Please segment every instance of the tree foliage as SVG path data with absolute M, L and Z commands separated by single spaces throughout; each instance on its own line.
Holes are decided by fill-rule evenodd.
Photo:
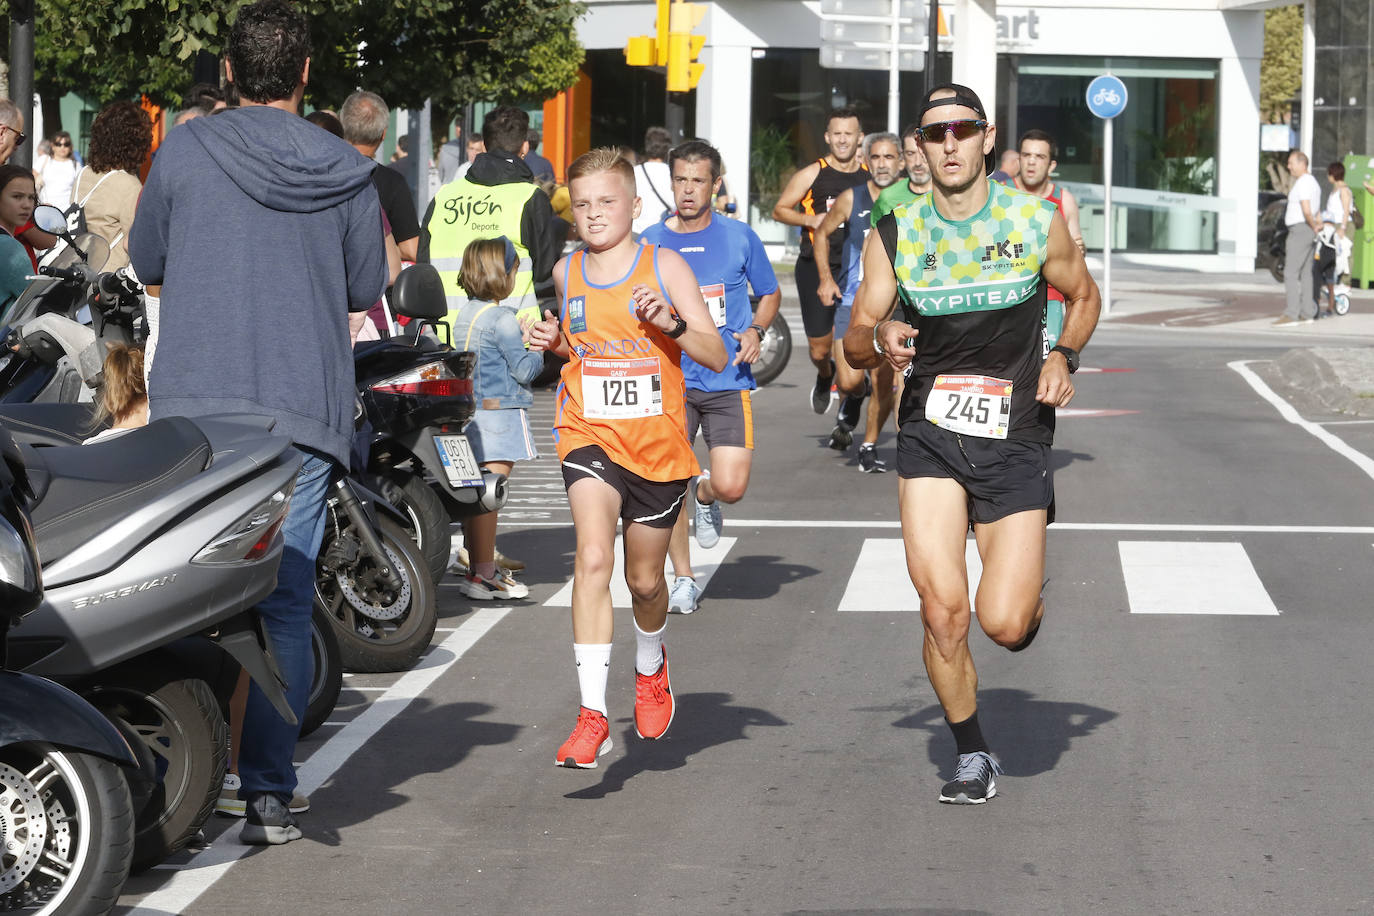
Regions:
M 1265 41 L 1260 73 L 1260 114 L 1264 123 L 1281 123 L 1285 121 L 1291 99 L 1298 93 L 1302 82 L 1302 48 L 1303 6 L 1299 4 L 1267 10 L 1265 14 Z
M 307 100 L 322 107 L 336 107 L 346 95 L 359 86 L 376 91 L 396 107 L 418 107 L 427 96 L 446 109 L 472 101 L 538 101 L 574 84 L 584 54 L 573 28 L 584 7 L 573 0 L 299 0 L 311 19 L 313 52 Z M 177 106 L 192 80 L 192 61 L 199 50 L 221 56 L 232 17 L 245 0 L 211 3 L 176 0 L 37 0 L 35 31 L 35 85 L 45 97 L 75 90 L 101 103 L 144 93 L 160 104 Z M 8 17 L 8 2 L 0 2 L 0 10 Z

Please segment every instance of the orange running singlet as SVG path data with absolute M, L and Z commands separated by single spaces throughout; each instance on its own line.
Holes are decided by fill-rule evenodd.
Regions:
M 570 359 L 561 372 L 553 432 L 560 461 L 577 448 L 592 445 L 601 447 L 615 464 L 647 480 L 664 482 L 685 479 L 701 471 L 686 435 L 685 385 L 680 366 L 681 350 L 675 341 L 637 317 L 631 289 L 641 283 L 658 289 L 665 303 L 670 301 L 657 272 L 657 245 L 642 245 L 627 276 L 605 287 L 592 283 L 585 275 L 585 251 L 574 252 L 566 261 L 560 325 L 569 342 Z

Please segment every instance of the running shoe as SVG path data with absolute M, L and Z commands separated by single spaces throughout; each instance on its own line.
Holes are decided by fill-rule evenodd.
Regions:
M 943 786 L 939 801 L 943 803 L 960 804 L 982 804 L 996 795 L 995 775 L 1001 775 L 1003 771 L 995 759 L 985 751 L 958 755 L 954 779 Z
M 827 444 L 830 449 L 842 452 L 846 451 L 853 441 L 852 428 L 847 426 L 841 419 L 836 424 L 831 433 Z
M 475 600 L 505 600 L 522 599 L 528 597 L 529 591 L 527 586 L 518 582 L 505 571 L 499 568 L 493 577 L 484 577 L 470 572 L 459 584 L 459 590 L 468 597 Z
M 639 737 L 651 740 L 661 738 L 666 732 L 675 714 L 675 703 L 670 684 L 666 648 L 662 648 L 662 662 L 657 672 L 647 676 L 636 673 L 635 729 Z
M 835 371 L 835 364 L 833 358 L 830 362 L 830 375 L 824 375 L 818 374 L 810 396 L 812 409 L 817 414 L 824 414 L 828 410 L 831 400 L 831 388 Z
M 301 838 L 303 834 L 297 822 L 288 809 L 274 794 L 264 794 L 255 797 L 247 806 L 246 821 L 240 833 L 240 842 L 249 845 L 281 845 Z
M 245 817 L 247 812 L 246 795 L 242 792 L 240 777 L 233 773 L 225 773 L 221 792 L 216 802 L 215 813 L 231 817 Z M 289 813 L 300 814 L 310 811 L 310 802 L 308 797 L 299 793 L 294 793 L 288 805 Z
M 690 498 L 694 508 L 695 536 L 697 543 L 704 549 L 710 549 L 718 543 L 723 529 L 723 517 L 719 499 L 705 506 L 699 503 L 696 496 L 698 484 L 701 478 L 694 478 L 690 487 Z
M 876 456 L 876 447 L 872 444 L 864 444 L 858 451 L 859 470 L 864 473 L 885 473 L 887 469 L 886 463 Z
M 613 745 L 609 735 L 609 724 L 606 716 L 592 709 L 580 707 L 576 725 L 570 736 L 558 750 L 554 765 L 573 768 L 597 768 L 597 758 L 609 752 Z
M 697 609 L 702 590 L 698 587 L 694 579 L 686 576 L 680 576 L 675 578 L 669 594 L 668 609 L 669 613 L 690 614 Z
M 449 572 L 458 575 L 466 575 L 470 565 L 470 557 L 466 547 L 459 547 L 455 553 L 448 569 Z M 517 559 L 507 557 L 497 549 L 494 554 L 494 560 L 501 569 L 510 572 L 522 572 L 527 566 L 524 562 Z

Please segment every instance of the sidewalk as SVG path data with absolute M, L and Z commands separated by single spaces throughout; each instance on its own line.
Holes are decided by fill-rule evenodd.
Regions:
M 1292 342 L 1296 346 L 1274 362 L 1267 376 L 1286 387 L 1303 393 L 1327 409 L 1354 416 L 1374 418 L 1374 290 L 1351 289 L 1351 311 L 1346 315 L 1278 329 L 1271 325 L 1285 307 L 1284 289 L 1266 270 L 1248 274 L 1218 274 L 1132 267 L 1113 269 L 1111 314 L 1104 316 L 1099 326 L 1145 326 L 1258 334 Z M 1089 257 L 1089 267 L 1101 283 L 1101 260 Z M 1303 337 L 1321 337 L 1320 344 L 1302 347 Z M 1333 338 L 1343 343 L 1332 346 Z

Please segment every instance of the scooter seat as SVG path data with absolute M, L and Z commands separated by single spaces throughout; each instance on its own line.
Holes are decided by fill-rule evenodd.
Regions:
M 186 418 L 170 417 L 101 443 L 76 447 L 39 448 L 20 446 L 37 500 L 31 516 L 41 562 L 52 563 L 175 486 L 207 468 L 212 454 L 210 443 L 196 425 Z
M 16 403 L 0 405 L 0 421 L 14 436 L 17 441 L 38 445 L 79 445 L 96 431 L 92 427 L 96 406 L 89 403 Z

